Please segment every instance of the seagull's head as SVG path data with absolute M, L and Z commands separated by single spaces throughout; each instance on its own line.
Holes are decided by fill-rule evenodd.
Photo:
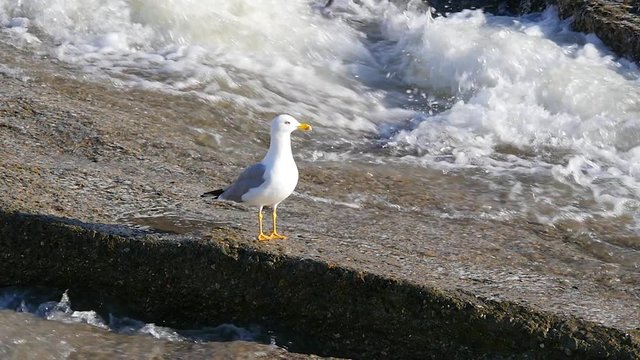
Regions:
M 272 121 L 271 128 L 271 132 L 272 136 L 277 135 L 283 134 L 290 135 L 294 130 L 309 131 L 313 129 L 309 124 L 303 123 L 298 122 L 295 118 L 287 114 L 283 114 L 275 117 Z

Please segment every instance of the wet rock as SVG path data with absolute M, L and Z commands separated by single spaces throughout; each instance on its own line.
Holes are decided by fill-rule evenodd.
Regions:
M 640 62 L 640 8 L 637 1 L 624 1 L 602 0 L 589 1 L 557 0 L 557 4 L 562 17 L 574 16 L 573 28 L 577 31 L 594 33 L 618 54 L 627 56 Z
M 45 320 L 28 314 L 5 311 L 0 313 L 0 332 L 3 342 L 0 352 L 3 359 L 159 359 L 186 359 L 195 360 L 228 359 L 252 360 L 259 359 L 269 360 L 284 359 L 318 359 L 318 356 L 291 353 L 281 348 L 269 345 L 242 341 L 220 342 L 214 341 L 202 343 L 181 341 L 157 340 L 147 335 L 129 335 L 115 334 L 87 324 L 72 323 L 59 327 L 56 321 Z M 150 331 L 157 330 L 151 324 Z
M 439 16 L 457 12 L 468 9 L 473 10 L 478 9 L 495 14 L 521 14 L 541 11 L 545 9 L 547 5 L 547 1 L 543 0 L 465 0 L 461 1 L 447 0 L 423 0 L 421 5 L 417 5 L 416 2 L 412 2 L 407 0 L 395 0 L 394 3 L 405 6 L 411 6 L 415 10 L 429 11 L 429 6 L 435 14 Z
M 479 358 L 528 358 L 561 359 L 568 355 L 583 359 L 615 358 L 620 359 L 636 359 L 640 354 L 640 347 L 621 331 L 573 318 L 561 317 L 511 303 L 488 300 L 460 291 L 447 291 L 391 279 L 313 260 L 279 254 L 226 240 L 206 242 L 196 238 L 139 234 L 124 236 L 110 234 L 108 227 L 96 232 L 92 225 L 76 222 L 67 225 L 64 219 L 6 211 L 0 211 L 0 285 L 43 284 L 91 293 L 103 298 L 124 298 L 137 316 L 146 321 L 162 319 L 163 325 L 177 327 L 219 322 L 249 323 L 254 321 L 290 331 L 290 350 L 325 355 L 360 358 L 447 358 L 456 359 Z
M 482 9 L 487 12 L 498 14 L 523 14 L 542 11 L 549 5 L 558 6 L 561 18 L 574 17 L 572 26 L 575 31 L 590 33 L 595 33 L 602 41 L 619 55 L 628 57 L 636 61 L 640 61 L 640 4 L 636 1 L 596 0 L 595 1 L 575 0 L 477 0 L 462 1 L 432 0 L 427 3 L 435 9 L 436 14 L 443 14 L 460 11 L 464 9 Z
M 456 194 L 469 188 L 463 177 L 420 168 L 331 163 L 301 163 L 301 181 L 297 193 L 289 199 L 280 214 L 290 241 L 259 243 L 254 242 L 255 212 L 241 206 L 201 201 L 199 194 L 214 185 L 224 184 L 237 174 L 238 169 L 264 150 L 264 143 L 245 140 L 264 136 L 261 122 L 194 99 L 134 90 L 125 92 L 108 86 L 49 75 L 65 69 L 42 70 L 52 65 L 46 61 L 32 64 L 34 56 L 0 45 L 0 60 L 12 66 L 21 65 L 32 79 L 28 82 L 2 77 L 0 122 L 0 154 L 0 284 L 46 284 L 129 301 L 141 319 L 180 326 L 226 322 L 256 322 L 288 330 L 293 340 L 292 349 L 359 358 L 565 358 L 567 349 L 577 358 L 599 358 L 609 354 L 623 359 L 637 357 L 637 342 L 625 334 L 638 325 L 638 270 L 618 266 L 616 272 L 603 271 L 612 265 L 581 250 L 560 227 L 552 229 L 544 225 L 450 216 L 442 210 L 457 204 Z M 202 143 L 190 128 L 216 129 L 222 135 L 219 142 Z M 443 182 L 456 191 L 442 192 Z M 236 125 L 227 118 L 239 118 L 243 124 Z
M 469 0 L 463 1 L 441 0 L 429 0 L 428 3 L 435 9 L 437 13 L 443 14 L 461 11 L 465 9 L 481 9 L 484 11 L 495 14 L 521 14 L 541 11 L 546 8 L 547 2 L 543 0 Z

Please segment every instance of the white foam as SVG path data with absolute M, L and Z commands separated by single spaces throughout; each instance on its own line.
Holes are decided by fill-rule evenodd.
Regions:
M 210 101 L 234 104 L 256 112 L 292 112 L 320 123 L 336 125 L 354 130 L 375 131 L 375 125 L 363 115 L 371 110 L 384 111 L 375 95 L 363 98 L 364 89 L 351 73 L 351 67 L 370 56 L 361 42 L 361 34 L 343 22 L 329 20 L 307 2 L 260 1 L 238 0 L 233 1 L 215 0 L 198 1 L 148 0 L 129 2 L 120 0 L 94 1 L 71 0 L 21 1 L 0 0 L 0 19 L 23 18 L 43 32 L 49 40 L 50 51 L 60 60 L 85 66 L 85 70 L 100 74 L 105 72 L 123 84 L 165 90 L 192 90 Z
M 617 61 L 595 36 L 573 33 L 567 29 L 567 23 L 558 20 L 555 11 L 551 8 L 539 19 L 534 20 L 494 17 L 478 11 L 467 11 L 444 18 L 431 19 L 414 13 L 399 25 L 395 17 L 386 28 L 390 38 L 400 38 L 395 49 L 397 56 L 408 54 L 395 70 L 405 84 L 454 96 L 459 99 L 449 110 L 427 118 L 415 128 L 402 131 L 394 136 L 390 145 L 421 148 L 429 158 L 439 154 L 452 154 L 454 166 L 471 166 L 499 170 L 512 169 L 513 162 L 525 163 L 526 172 L 533 168 L 545 171 L 559 181 L 591 193 L 598 205 L 590 212 L 602 215 L 618 215 L 635 210 L 637 215 L 640 196 L 640 179 L 637 175 L 638 151 L 640 144 L 640 73 L 635 65 L 625 61 Z M 495 148 L 503 143 L 535 151 L 534 157 L 503 156 L 496 153 Z M 542 156 L 545 151 L 569 155 Z M 547 196 L 552 196 L 553 189 L 549 189 Z
M 192 341 L 224 341 L 237 340 L 254 341 L 260 334 L 259 329 L 246 329 L 230 324 L 222 324 L 215 327 L 208 327 L 190 330 L 184 330 L 185 336 L 170 328 L 144 322 L 127 317 L 110 314 L 108 323 L 95 311 L 91 310 L 79 311 L 72 309 L 71 301 L 66 290 L 62 295 L 59 301 L 48 301 L 37 304 L 38 298 L 33 291 L 27 288 L 6 288 L 0 290 L 0 310 L 8 308 L 20 312 L 32 312 L 36 315 L 49 320 L 67 323 L 83 323 L 106 330 L 127 335 L 148 335 L 158 339 L 175 342 Z
M 498 183 L 494 177 L 516 177 L 511 180 L 528 184 L 517 197 L 523 211 L 548 220 L 567 213 L 578 218 L 629 214 L 636 219 L 633 226 L 640 227 L 640 71 L 632 62 L 615 57 L 596 36 L 572 32 L 567 21 L 560 21 L 554 9 L 528 17 L 499 17 L 472 10 L 437 18 L 420 9 L 421 1 L 411 0 L 405 10 L 383 0 L 335 1 L 330 10 L 320 10 L 325 1 L 173 0 L 28 0 L 20 1 L 0 0 L 0 24 L 4 32 L 64 61 L 82 66 L 87 72 L 106 77 L 117 84 L 179 93 L 189 92 L 218 105 L 236 108 L 238 113 L 290 112 L 308 119 L 347 142 L 362 143 L 362 132 L 382 136 L 387 148 L 406 150 L 412 155 L 401 159 L 444 170 L 479 169 L 486 171 L 485 181 Z M 357 156 L 358 151 L 338 154 L 331 149 L 313 152 L 318 160 Z M 505 144 L 521 151 L 520 155 L 496 150 Z M 525 196 L 536 196 L 537 202 L 528 205 Z

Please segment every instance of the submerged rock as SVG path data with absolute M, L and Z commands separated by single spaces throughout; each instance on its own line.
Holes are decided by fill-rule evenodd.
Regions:
M 562 17 L 574 16 L 573 28 L 578 31 L 594 33 L 618 54 L 629 57 L 640 62 L 640 3 L 636 1 L 622 1 L 600 0 L 589 1 L 557 0 L 557 4 Z
M 640 61 L 640 2 L 633 1 L 597 0 L 593 1 L 579 0 L 475 0 L 460 1 L 439 0 L 425 1 L 435 9 L 436 14 L 443 14 L 460 11 L 464 9 L 479 9 L 496 14 L 510 13 L 523 14 L 542 11 L 548 6 L 557 6 L 562 18 L 574 17 L 572 28 L 581 32 L 594 33 L 608 46 L 621 56 L 627 56 L 636 61 Z

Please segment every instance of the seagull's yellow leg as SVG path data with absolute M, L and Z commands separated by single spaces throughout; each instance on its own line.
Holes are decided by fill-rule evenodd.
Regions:
M 273 209 L 272 214 L 273 230 L 270 236 L 271 239 L 287 239 L 287 237 L 282 235 L 278 234 L 277 229 L 277 214 L 276 212 L 277 206 L 274 206 Z
M 263 207 L 260 207 L 258 215 L 259 225 L 259 234 L 257 238 L 260 241 L 266 241 L 271 239 L 271 237 L 264 234 L 263 231 L 263 215 L 262 211 Z

